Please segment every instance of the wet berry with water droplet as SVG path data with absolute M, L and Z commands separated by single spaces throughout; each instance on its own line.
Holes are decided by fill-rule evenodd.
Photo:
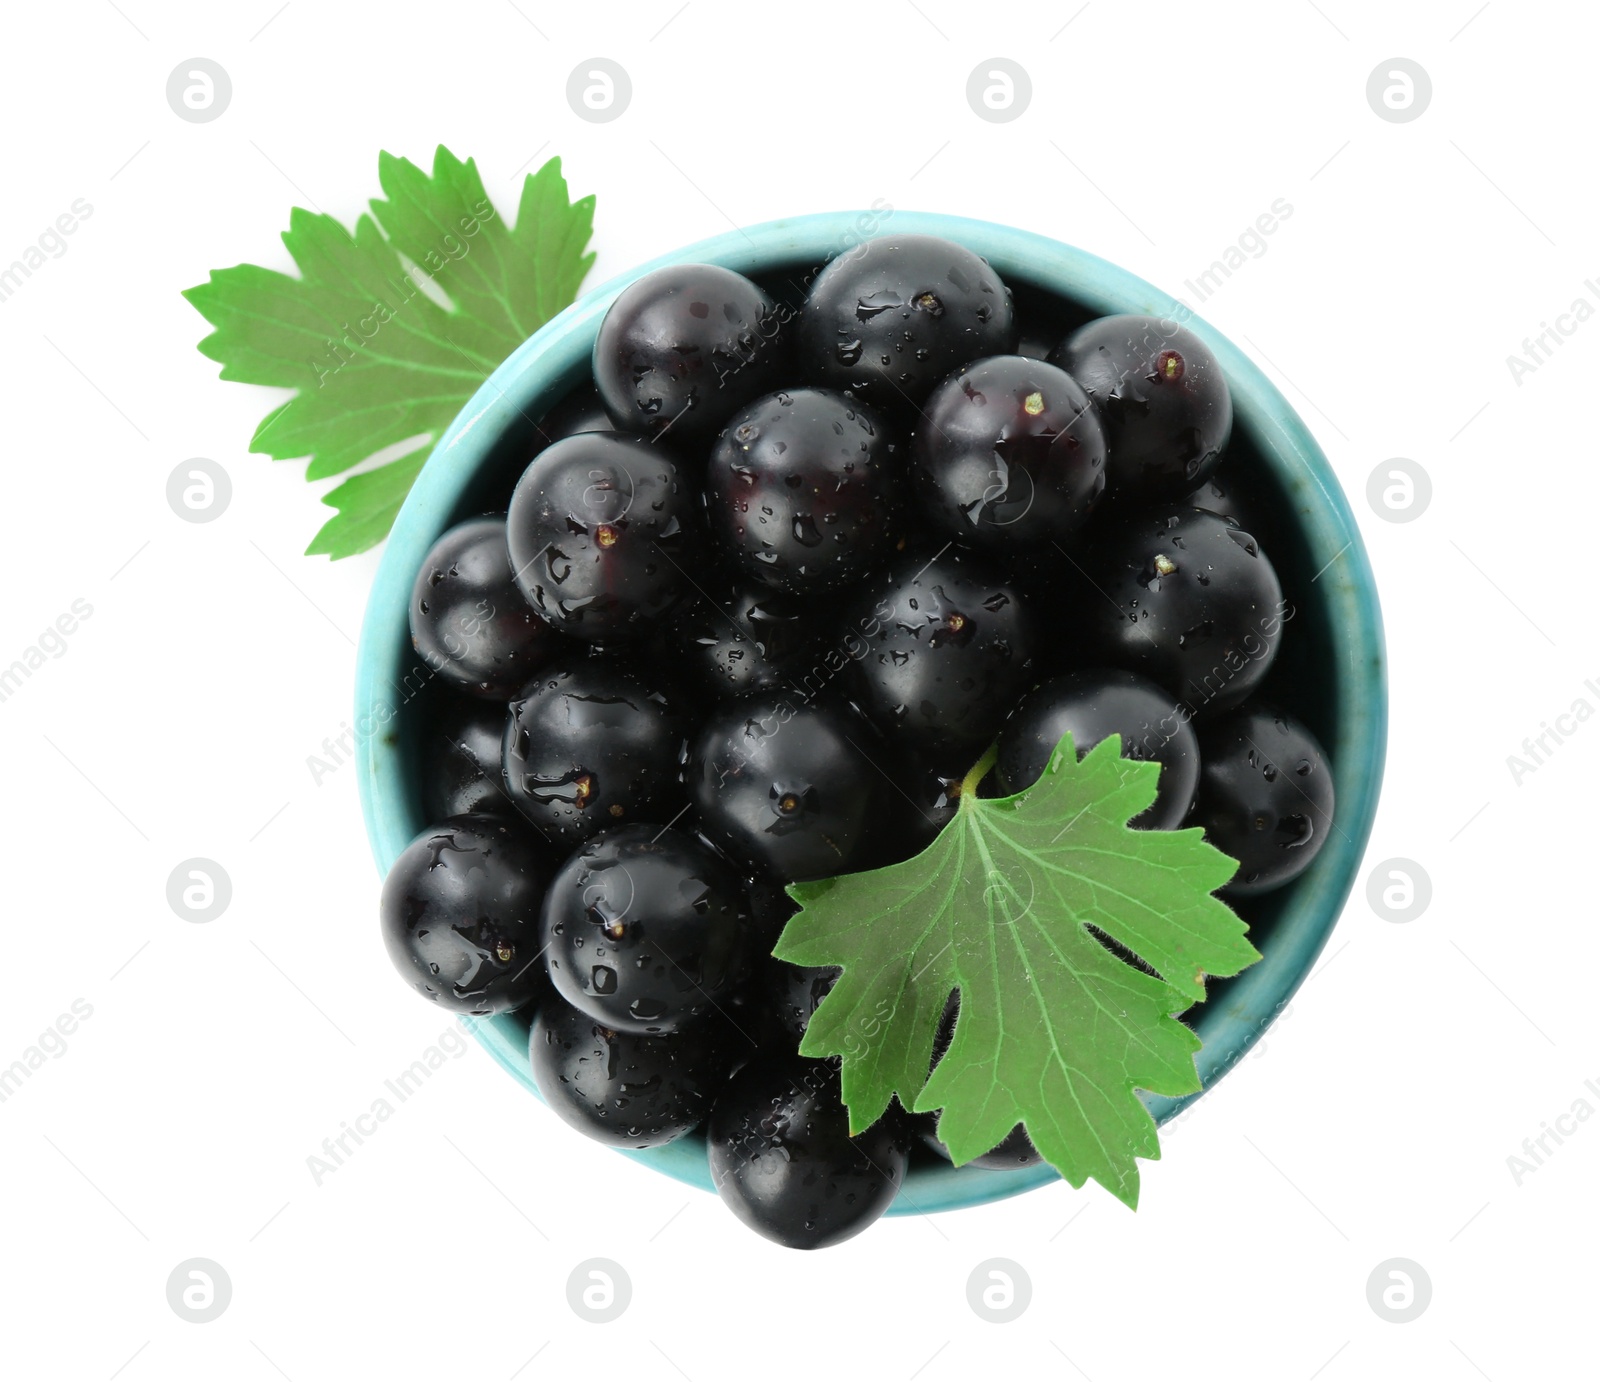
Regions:
M 1051 361 L 1072 375 L 1096 403 L 1104 423 L 1109 455 L 1109 498 L 1119 503 L 1158 503 L 1176 500 L 1203 482 L 1216 467 L 1231 435 L 1233 412 L 1228 385 L 1216 356 L 1194 333 L 1172 321 L 1156 317 L 1125 315 L 1100 318 L 1079 328 L 1052 353 Z
M 913 415 L 938 381 L 966 361 L 1010 351 L 1017 342 L 1011 293 L 992 268 L 974 252 L 943 238 L 918 235 L 891 235 L 871 240 L 832 259 L 812 284 L 797 326 L 797 364 L 807 380 L 851 395 L 892 414 Z
M 615 1031 L 553 997 L 541 1005 L 530 1030 L 529 1055 L 534 1080 L 547 1105 L 563 1120 L 592 1139 L 609 1146 L 636 1149 L 662 1146 L 688 1133 L 704 1122 L 746 1043 L 737 1030 L 713 1018 L 666 1037 Z
M 706 1131 L 711 1173 L 720 1197 L 749 1228 L 784 1246 L 805 1250 L 831 1246 L 851 1238 L 887 1211 L 905 1177 L 908 1153 L 905 1130 L 893 1112 L 854 1138 L 849 1135 L 849 1117 L 841 1099 L 838 1069 L 830 1062 L 775 1056 L 758 1058 L 745 1066 L 719 1094 Z
M 619 429 L 668 439 L 673 446 L 686 447 L 709 440 L 739 406 L 781 385 L 786 359 L 786 317 L 760 287 L 736 272 L 715 265 L 666 265 L 634 281 L 620 293 L 602 321 L 594 347 L 593 364 L 596 386 L 611 418 Z
M 481 517 L 458 524 L 443 534 L 429 551 L 414 582 L 410 606 L 410 628 L 414 650 L 433 671 L 468 694 L 503 702 L 564 645 L 564 640 L 530 605 L 514 578 L 504 518 Z
M 503 740 L 503 782 L 509 801 L 553 843 L 567 850 L 606 827 L 641 820 L 670 820 L 682 806 L 678 769 L 688 721 L 673 701 L 609 659 L 570 657 L 547 669 L 512 702 Z
M 706 477 L 707 518 L 715 541 L 745 578 L 793 595 L 816 595 L 841 589 L 860 579 L 890 549 L 902 490 L 903 446 L 876 411 L 833 391 L 796 388 L 758 400 L 732 417 L 712 449 Z
M 920 556 L 899 559 L 882 585 L 867 588 L 850 609 L 844 627 L 846 637 L 859 639 L 865 650 L 850 663 L 852 686 L 859 705 L 890 741 L 919 756 L 927 767 L 959 778 L 988 744 L 1030 680 L 1036 637 L 1033 619 L 1015 590 L 984 560 L 950 550 L 931 559 Z
M 1213 714 L 1242 702 L 1265 678 L 1281 643 L 1284 624 L 1293 616 L 1272 564 L 1253 536 L 1216 514 L 1181 505 L 1147 510 L 1107 528 L 1084 555 L 1082 565 L 1095 585 L 1079 598 L 1083 627 L 1100 661 L 1143 673 L 1179 699 L 1193 717 Z
M 1160 768 L 1155 802 L 1128 823 L 1135 828 L 1162 830 L 1179 828 L 1193 804 L 1199 780 L 1200 758 L 1194 727 L 1174 696 L 1141 675 L 1119 669 L 1092 669 L 1065 675 L 1042 684 L 1026 696 L 1002 728 L 994 774 L 996 789 L 1004 796 L 1022 792 L 1039 780 L 1063 736 L 1070 734 L 1078 758 L 1115 733 L 1121 737 L 1121 756 L 1137 761 L 1157 763 Z
M 380 926 L 391 961 L 418 993 L 451 1012 L 487 1015 L 508 1011 L 538 998 L 548 987 L 540 950 L 540 914 L 552 867 L 547 848 L 523 822 L 468 814 L 449 819 L 422 832 L 401 854 L 386 875 L 380 905 Z
M 851 871 L 865 840 L 881 777 L 869 754 L 881 750 L 869 725 L 849 707 L 831 702 L 809 703 L 780 689 L 728 700 L 712 712 L 691 743 L 684 780 L 706 836 L 744 865 L 784 882 L 823 878 Z
M 699 518 L 697 500 L 665 450 L 610 431 L 577 434 L 554 443 L 534 457 L 513 492 L 506 523 L 510 556 L 519 588 L 546 622 L 588 642 L 642 637 L 671 608 L 686 585 L 684 565 L 697 542 Z
M 1295 879 L 1311 865 L 1334 828 L 1335 792 L 1331 770 L 1319 741 L 1301 721 L 1272 706 L 1255 701 L 1200 729 L 1200 748 L 1203 763 L 1198 801 L 1188 823 L 1202 827 L 1209 843 L 1239 862 L 1239 869 L 1222 893 L 1243 898 L 1271 891 Z
M 1099 417 L 1082 388 L 1068 374 L 1048 364 L 1016 355 L 987 358 L 963 367 L 939 385 L 924 406 L 912 443 L 911 486 L 923 513 L 938 533 L 975 548 L 1008 550 L 1066 539 L 1088 520 L 1106 485 L 1106 446 Z
M 740 879 L 726 864 L 681 832 L 651 823 L 607 829 L 589 840 L 564 863 L 547 890 L 542 921 L 546 963 L 555 989 L 566 1001 L 610 1029 L 654 1035 L 672 1032 L 719 1005 L 743 970 L 748 920 Z

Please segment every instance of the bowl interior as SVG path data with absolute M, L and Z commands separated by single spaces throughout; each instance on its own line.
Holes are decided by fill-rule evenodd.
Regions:
M 592 291 L 540 331 L 494 372 L 439 441 L 396 519 L 370 598 L 359 646 L 356 707 L 363 809 L 377 865 L 384 871 L 427 822 L 421 805 L 418 743 L 431 680 L 411 651 L 406 612 L 413 576 L 433 541 L 452 524 L 474 514 L 502 509 L 533 448 L 537 420 L 569 390 L 587 380 L 593 340 L 606 309 L 625 283 L 667 262 L 712 262 L 750 275 L 779 298 L 797 302 L 816 267 L 873 231 L 943 235 L 983 255 L 1014 290 L 1024 327 L 1055 336 L 1096 315 L 1133 312 L 1172 318 L 1199 334 L 1218 355 L 1232 390 L 1236 424 L 1222 474 L 1250 474 L 1248 501 L 1294 612 L 1263 694 L 1289 704 L 1322 741 L 1332 759 L 1338 803 L 1334 834 L 1309 870 L 1285 889 L 1237 904 L 1264 959 L 1232 981 L 1212 981 L 1207 1001 L 1187 1017 L 1204 1043 L 1196 1062 L 1207 1090 L 1247 1052 L 1308 974 L 1350 891 L 1375 812 L 1384 755 L 1387 709 L 1381 616 L 1367 558 L 1346 500 L 1309 431 L 1262 372 L 1224 337 L 1145 281 L 1078 249 L 1010 227 L 933 213 L 831 213 L 772 222 L 685 247 Z M 1009 1171 L 958 1170 L 931 1158 L 915 1162 L 891 1213 L 920 1213 L 1001 1199 L 1057 1178 L 1048 1166 Z M 464 1021 L 480 1042 L 528 1091 L 527 1024 L 513 1014 Z M 686 1183 L 711 1189 L 703 1138 L 693 1135 L 659 1149 L 626 1153 Z M 1158 1122 L 1177 1112 L 1198 1095 L 1182 1099 L 1143 1096 Z

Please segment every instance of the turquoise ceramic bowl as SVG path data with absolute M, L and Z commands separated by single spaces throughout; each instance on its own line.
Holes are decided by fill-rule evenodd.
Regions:
M 1077 303 L 1086 315 L 1140 313 L 1180 319 L 1216 351 L 1231 386 L 1237 420 L 1228 464 L 1249 463 L 1259 472 L 1270 516 L 1264 541 L 1296 610 L 1267 688 L 1310 724 L 1332 756 L 1338 800 L 1336 831 L 1310 870 L 1293 884 L 1244 909 L 1263 960 L 1234 981 L 1215 983 L 1196 1028 L 1204 1043 L 1196 1062 L 1207 1090 L 1252 1047 L 1309 973 L 1351 890 L 1375 813 L 1384 761 L 1387 711 L 1382 618 L 1369 564 L 1346 498 L 1311 432 L 1247 355 L 1156 288 L 1112 264 L 1062 243 L 1011 227 L 944 215 L 898 211 L 828 213 L 771 222 L 685 246 L 590 292 L 523 344 L 481 387 L 436 446 L 397 517 L 369 600 L 358 653 L 356 723 L 360 733 L 360 786 L 367 829 L 379 869 L 385 871 L 426 822 L 416 783 L 415 716 L 405 709 L 417 685 L 406 616 L 413 577 L 431 544 L 452 523 L 503 499 L 525 459 L 532 422 L 587 375 L 598 325 L 625 284 L 665 263 L 709 261 L 766 281 L 793 282 L 867 233 L 926 233 L 954 239 L 985 257 L 1020 296 L 1039 289 Z M 1057 1178 L 1048 1167 L 1000 1172 L 915 1165 L 891 1213 L 916 1213 L 973 1205 L 1011 1196 Z M 525 1023 L 505 1017 L 465 1020 L 475 1036 L 518 1083 L 536 1094 L 528 1068 Z M 711 1190 L 704 1141 L 693 1136 L 657 1150 L 624 1153 L 686 1183 Z M 1190 1101 L 1146 1096 L 1154 1116 L 1164 1122 Z

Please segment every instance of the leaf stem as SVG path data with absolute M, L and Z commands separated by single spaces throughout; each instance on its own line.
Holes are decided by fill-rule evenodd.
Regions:
M 998 742 L 992 744 L 968 772 L 960 785 L 958 795 L 958 805 L 964 810 L 969 799 L 976 800 L 979 785 L 997 761 L 998 753 Z

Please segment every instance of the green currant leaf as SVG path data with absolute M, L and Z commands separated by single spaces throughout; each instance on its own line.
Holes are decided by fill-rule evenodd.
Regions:
M 1043 1158 L 1075 1187 L 1092 1177 L 1132 1208 L 1139 1197 L 1137 1158 L 1158 1159 L 1157 1127 L 1135 1090 L 1176 1097 L 1201 1088 L 1193 1057 L 1201 1043 L 1176 1016 L 1205 995 L 1204 976 L 1231 976 L 1259 959 L 1239 918 L 1211 893 L 1230 879 L 1237 865 L 1204 841 L 1201 830 L 1139 831 L 1125 824 L 1154 802 L 1159 766 L 1123 758 L 1115 735 L 1078 760 L 1070 738 L 1062 740 L 1038 784 L 1013 798 L 982 799 L 975 788 L 993 760 L 992 750 L 963 784 L 956 817 L 921 855 L 897 865 L 789 888 L 802 909 L 789 921 L 774 954 L 795 964 L 840 966 L 840 978 L 812 1017 L 801 1050 L 809 1056 L 838 1056 L 853 1132 L 871 1126 L 895 1098 L 912 1111 L 941 1110 L 937 1130 L 959 1165 L 994 1148 L 1020 1121 Z M 936 1032 L 951 991 L 961 994 L 951 1046 L 929 1076 Z M 1143 960 L 1159 977 L 1143 972 L 1102 943 L 1095 930 Z
M 355 475 L 334 488 L 323 497 L 323 502 L 340 510 L 318 532 L 307 549 L 307 555 L 325 554 L 335 558 L 365 550 L 381 542 L 390 529 L 405 497 L 426 459 L 427 452 L 419 450 L 414 454 Z
M 309 458 L 308 481 L 340 474 L 403 442 L 418 451 L 351 478 L 323 497 L 340 512 L 321 529 L 307 551 L 339 559 L 382 542 L 430 446 L 495 367 L 574 299 L 595 256 L 585 251 L 592 231 L 593 197 L 572 202 L 556 158 L 525 179 L 514 228 L 492 206 L 473 160 L 462 161 L 440 145 L 431 174 L 403 158 L 381 153 L 378 178 L 384 194 L 350 230 L 331 216 L 295 208 L 283 238 L 299 271 L 298 277 L 247 264 L 217 271 L 184 295 L 215 329 L 199 345 L 200 352 L 222 364 L 222 379 L 294 389 L 296 394 L 262 420 L 250 449 L 276 459 Z

